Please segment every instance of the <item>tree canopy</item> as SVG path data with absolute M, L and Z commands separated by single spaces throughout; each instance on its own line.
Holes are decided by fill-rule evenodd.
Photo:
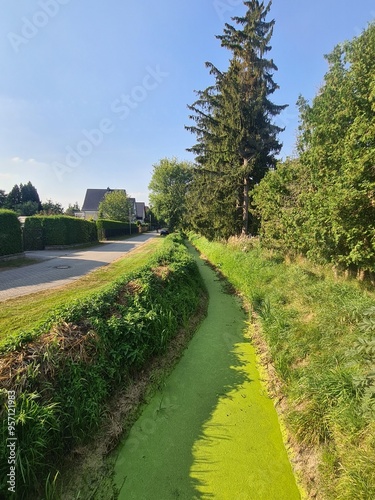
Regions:
M 3 207 L 13 210 L 20 215 L 33 215 L 37 213 L 42 209 L 41 204 L 39 196 L 37 191 L 30 181 L 26 184 L 15 185 L 10 192 L 6 196 L 6 200 L 5 198 Z
M 131 210 L 131 206 L 130 201 L 127 195 L 125 190 L 114 190 L 106 193 L 106 194 L 103 200 L 99 205 L 99 215 L 100 217 L 116 221 L 128 221 L 132 218 Z
M 353 266 L 363 269 L 371 269 L 375 263 L 375 88 L 374 84 L 375 64 L 375 25 L 371 24 L 362 34 L 351 41 L 339 45 L 326 57 L 329 67 L 322 86 L 311 105 L 303 98 L 299 98 L 300 124 L 298 143 L 299 158 L 293 162 L 289 161 L 278 167 L 276 172 L 267 176 L 257 190 L 255 200 L 262 223 L 262 236 L 268 243 L 284 248 L 289 251 L 300 252 L 319 262 L 330 262 L 348 267 Z
M 152 209 L 159 221 L 164 221 L 168 226 L 172 230 L 183 227 L 186 208 L 186 195 L 193 176 L 193 165 L 185 161 L 180 161 L 176 158 L 165 158 L 153 166 L 153 174 L 149 186 L 150 192 L 150 201 Z

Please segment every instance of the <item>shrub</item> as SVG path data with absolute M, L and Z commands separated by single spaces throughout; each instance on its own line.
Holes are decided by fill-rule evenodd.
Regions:
M 43 217 L 27 217 L 25 221 L 24 230 L 24 250 L 44 250 L 44 246 Z
M 45 246 L 81 244 L 98 241 L 96 225 L 94 222 L 66 216 L 49 216 L 47 217 L 31 217 L 26 219 L 25 224 L 25 250 L 32 250 L 43 249 Z
M 21 227 L 17 217 L 16 213 L 10 210 L 0 210 L 0 256 L 10 255 L 20 253 L 23 251 Z
M 96 223 L 97 224 L 98 236 L 101 241 L 107 239 L 126 235 L 132 234 L 137 234 L 139 231 L 137 224 L 131 224 L 131 227 L 129 227 L 129 223 L 125 222 L 114 221 L 105 219 L 98 219 Z
M 59 245 L 68 245 L 69 238 L 67 229 L 67 225 L 63 216 L 53 216 L 49 217 L 45 217 L 43 221 L 44 236 L 45 240 L 45 245 L 52 245 L 50 246 Z

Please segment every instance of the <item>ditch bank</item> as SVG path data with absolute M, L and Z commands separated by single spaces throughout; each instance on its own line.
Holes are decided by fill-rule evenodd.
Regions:
M 249 325 L 239 299 L 231 293 L 215 271 L 202 261 L 195 250 L 191 250 L 209 295 L 208 313 L 176 367 L 146 407 L 116 452 L 114 469 L 118 500 L 133 500 L 214 498 L 220 500 L 235 499 L 290 500 L 299 499 L 300 495 L 284 445 L 276 411 L 258 372 L 255 351 L 249 340 Z
M 91 295 L 89 299 L 77 300 L 51 313 L 51 317 L 37 331 L 25 332 L 2 347 L 0 354 L 0 378 L 2 387 L 0 394 L 0 498 L 55 498 L 56 474 L 62 465 L 64 457 L 80 445 L 89 441 L 106 418 L 106 401 L 121 387 L 131 384 L 132 377 L 143 369 L 152 358 L 163 353 L 176 333 L 197 310 L 202 290 L 202 283 L 196 264 L 179 238 L 174 236 L 166 238 L 161 250 L 152 256 L 146 266 L 131 274 L 121 276 L 102 292 Z M 12 437 L 12 450 L 6 445 Z

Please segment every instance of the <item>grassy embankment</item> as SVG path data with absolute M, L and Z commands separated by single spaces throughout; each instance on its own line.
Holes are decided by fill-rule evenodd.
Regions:
M 105 402 L 120 382 L 123 388 L 150 358 L 165 351 L 170 339 L 195 311 L 200 298 L 201 282 L 195 262 L 187 253 L 186 248 L 173 236 L 160 243 L 153 243 L 131 254 L 131 264 L 128 257 L 113 264 L 60 291 L 37 295 L 27 302 L 27 298 L 8 302 L 2 305 L 16 304 L 24 316 L 20 321 L 17 332 L 11 329 L 3 345 L 0 360 L 0 377 L 2 381 L 0 418 L 0 495 L 5 498 L 7 493 L 6 475 L 9 471 L 6 441 L 8 434 L 7 407 L 7 391 L 14 391 L 16 405 L 15 428 L 17 439 L 16 478 L 17 498 L 54 498 L 50 480 L 60 466 L 60 459 L 79 443 L 85 442 L 99 427 L 106 412 Z M 19 334 L 20 325 L 30 327 Z M 29 313 L 35 307 L 40 312 Z M 54 312 L 47 313 L 53 306 Z
M 203 238 L 192 237 L 193 243 L 228 279 L 249 302 L 254 313 L 253 318 L 268 346 L 268 352 L 282 385 L 277 391 L 287 397 L 280 400 L 286 423 L 301 459 L 299 468 L 304 475 L 311 497 L 330 499 L 375 499 L 375 383 L 375 292 L 354 281 L 335 278 L 331 270 L 315 266 L 305 261 L 285 263 L 283 257 L 261 250 L 257 240 L 239 239 L 230 241 L 226 244 L 209 242 Z M 315 469 L 319 473 L 314 477 Z
M 153 239 L 140 247 L 133 250 L 126 256 L 85 276 L 71 284 L 55 289 L 28 295 L 1 303 L 0 310 L 0 349 L 8 337 L 17 335 L 23 332 L 37 330 L 51 317 L 51 311 L 77 299 L 83 299 L 102 290 L 120 276 L 132 272 L 146 264 L 151 255 L 163 244 L 161 239 Z

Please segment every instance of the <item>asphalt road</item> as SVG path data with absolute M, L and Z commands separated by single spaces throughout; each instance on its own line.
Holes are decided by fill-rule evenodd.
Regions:
M 142 245 L 151 238 L 158 237 L 157 233 L 145 233 L 122 241 L 107 241 L 98 246 L 82 249 L 30 251 L 25 253 L 28 258 L 39 260 L 41 261 L 32 265 L 6 270 L 0 272 L 0 302 L 16 297 L 62 286 L 72 282 L 92 271 L 113 262 L 128 252 Z

